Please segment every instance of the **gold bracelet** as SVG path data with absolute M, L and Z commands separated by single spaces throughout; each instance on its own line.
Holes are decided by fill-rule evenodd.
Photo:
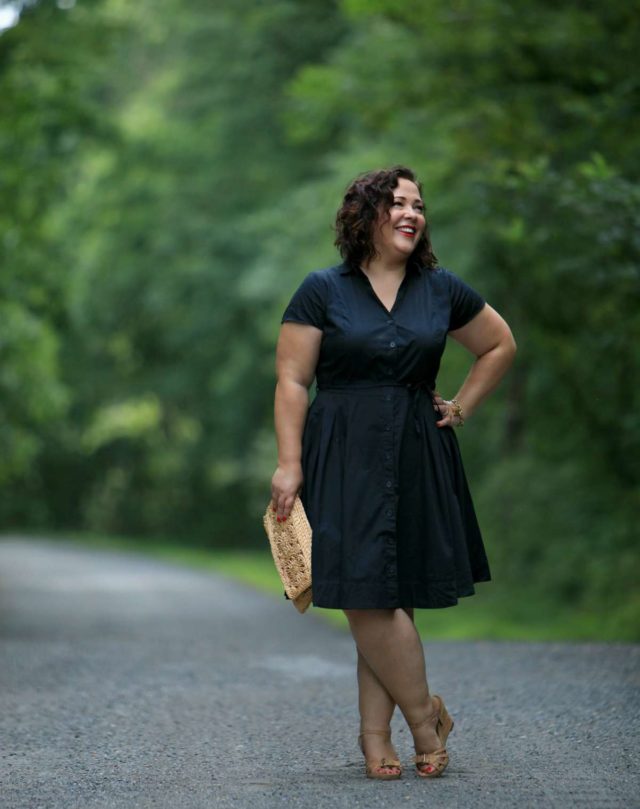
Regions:
M 454 399 L 450 400 L 448 404 L 453 405 L 454 410 L 453 415 L 459 418 L 461 420 L 457 426 L 464 426 L 464 418 L 462 414 L 462 408 L 458 400 L 454 398 Z

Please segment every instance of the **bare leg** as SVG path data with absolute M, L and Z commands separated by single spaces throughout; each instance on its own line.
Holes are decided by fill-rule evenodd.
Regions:
M 395 702 L 378 679 L 358 649 L 357 673 L 360 719 L 360 732 L 376 730 L 381 731 L 388 730 L 395 707 Z M 366 733 L 361 739 L 363 751 L 366 759 L 396 758 L 396 752 L 390 738 L 371 733 Z M 390 766 L 380 769 L 393 775 L 398 772 L 398 768 Z
M 377 680 L 377 683 L 362 666 L 365 689 L 364 699 L 367 721 L 388 722 L 393 712 L 392 706 L 394 702 L 399 706 L 407 722 L 413 724 L 421 721 L 436 709 L 429 694 L 422 643 L 409 614 L 401 609 L 390 610 L 345 610 L 358 651 Z M 422 752 L 432 752 L 441 746 L 434 724 L 427 722 L 413 732 L 416 749 Z M 376 755 L 376 750 L 371 744 L 371 755 Z M 375 726 L 383 728 L 389 726 L 383 724 Z M 388 694 L 384 700 L 382 690 Z
M 358 648 L 357 678 L 358 682 L 359 708 L 362 729 L 373 729 L 386 730 L 389 726 L 396 704 L 393 699 L 372 670 Z
M 396 705 L 395 701 L 373 671 L 359 649 L 357 649 L 358 657 L 357 676 L 358 680 L 359 708 L 362 728 L 386 729 L 389 725 Z M 403 608 L 409 617 L 413 620 L 413 608 Z
M 360 722 L 360 730 L 385 730 L 389 727 L 396 705 L 395 701 L 373 671 L 359 649 L 357 649 L 357 670 Z M 390 739 L 388 740 L 378 735 L 371 735 L 364 738 L 363 743 L 367 757 L 380 759 L 384 757 L 389 758 L 395 756 L 395 750 Z M 413 608 L 405 608 L 405 611 L 413 622 Z

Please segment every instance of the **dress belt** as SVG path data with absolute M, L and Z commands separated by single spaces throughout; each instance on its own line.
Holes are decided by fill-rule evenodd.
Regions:
M 351 384 L 327 386 L 317 386 L 317 391 L 329 391 L 352 392 L 365 389 L 371 389 L 389 387 L 394 387 L 403 388 L 409 390 L 412 395 L 412 406 L 414 424 L 417 435 L 421 435 L 422 431 L 420 421 L 420 407 L 422 395 L 424 391 L 428 392 L 432 403 L 435 404 L 435 390 L 425 379 L 417 382 L 403 383 L 396 382 L 364 384 Z
M 428 382 L 424 381 L 412 383 L 407 383 L 407 387 L 413 394 L 413 408 L 414 424 L 417 436 L 421 436 L 422 432 L 420 417 L 420 406 L 422 394 L 425 390 L 429 395 L 429 397 L 432 404 L 435 404 L 435 390 Z

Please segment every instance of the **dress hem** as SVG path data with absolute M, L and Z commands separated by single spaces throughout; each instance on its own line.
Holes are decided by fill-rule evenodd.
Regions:
M 438 609 L 456 606 L 460 598 L 470 597 L 476 594 L 474 584 L 492 581 L 490 574 L 476 576 L 473 583 L 464 588 L 460 587 L 456 592 L 434 594 L 430 596 L 406 597 L 389 597 L 381 604 L 380 593 L 376 588 L 375 594 L 360 594 L 361 597 L 341 598 L 329 592 L 335 588 L 322 588 L 326 592 L 313 592 L 312 601 L 313 606 L 326 609 L 391 609 L 404 608 L 427 609 Z

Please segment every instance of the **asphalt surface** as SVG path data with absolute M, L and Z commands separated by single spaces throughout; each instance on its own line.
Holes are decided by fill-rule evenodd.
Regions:
M 6 537 L 0 541 L 0 806 L 4 809 L 101 809 L 247 807 L 349 808 L 427 806 L 436 809 L 488 807 L 625 807 L 640 807 L 638 723 L 640 645 L 501 642 L 427 642 L 425 646 L 431 690 L 442 695 L 456 724 L 447 745 L 452 760 L 443 778 L 420 780 L 408 765 L 400 782 L 367 781 L 356 742 L 358 724 L 354 645 L 349 635 L 322 622 L 319 609 L 300 616 L 289 602 L 261 594 L 228 579 L 135 555 L 86 550 L 70 544 Z M 399 755 L 408 764 L 413 750 L 398 710 L 391 725 Z

